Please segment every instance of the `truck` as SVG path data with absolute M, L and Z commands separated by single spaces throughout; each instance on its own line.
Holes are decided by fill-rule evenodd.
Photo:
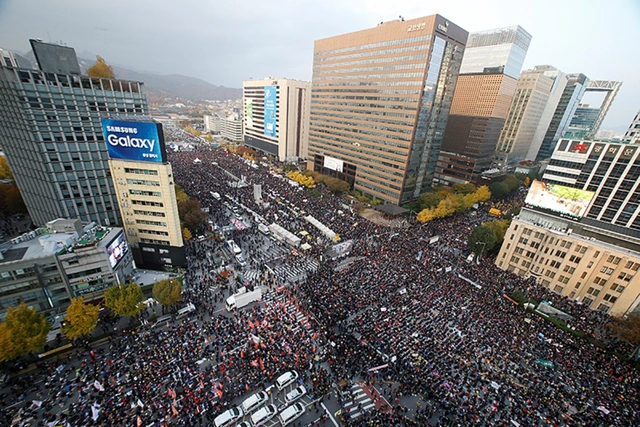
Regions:
M 262 292 L 260 288 L 257 288 L 253 291 L 247 291 L 246 287 L 241 287 L 237 293 L 227 298 L 226 303 L 226 309 L 230 312 L 235 309 L 239 309 L 244 307 L 253 302 L 261 300 Z

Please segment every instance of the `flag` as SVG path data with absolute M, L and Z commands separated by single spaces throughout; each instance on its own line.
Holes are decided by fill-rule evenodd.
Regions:
M 98 404 L 94 403 L 91 407 L 93 421 L 95 421 L 98 419 L 99 415 L 99 410 L 100 406 Z
M 167 392 L 170 398 L 175 399 L 176 399 L 176 392 L 170 388 L 168 388 Z
M 219 397 L 220 398 L 222 398 L 223 394 L 223 392 L 221 390 L 217 389 L 215 390 Z
M 31 409 L 33 409 L 41 407 L 42 403 L 42 401 L 37 400 L 33 400 L 32 402 Z
M 136 421 L 136 427 L 140 427 L 142 426 L 143 422 L 140 416 L 138 414 Z
M 178 412 L 176 408 L 176 406 L 175 401 L 172 405 L 172 411 L 173 415 L 178 416 L 179 413 Z
M 144 405 L 141 401 L 140 399 L 137 399 L 136 405 L 139 407 L 144 407 Z
M 251 363 L 252 366 L 256 367 L 260 366 L 259 365 L 257 358 L 255 361 L 254 359 Z
M 104 391 L 105 390 L 101 383 L 96 380 L 94 382 L 94 386 L 97 390 L 102 391 Z
M 263 371 L 265 370 L 263 361 L 260 357 L 259 361 L 262 372 Z

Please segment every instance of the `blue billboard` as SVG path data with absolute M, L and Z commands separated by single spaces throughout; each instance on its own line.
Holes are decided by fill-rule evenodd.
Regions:
M 113 159 L 120 159 L 140 161 L 159 162 L 166 162 L 163 133 L 161 125 L 153 122 L 137 122 L 105 119 L 101 119 L 102 127 L 108 151 L 109 157 Z
M 277 110 L 276 112 L 277 94 L 277 86 L 265 86 L 264 91 L 264 135 L 272 137 L 276 137 L 276 118 Z

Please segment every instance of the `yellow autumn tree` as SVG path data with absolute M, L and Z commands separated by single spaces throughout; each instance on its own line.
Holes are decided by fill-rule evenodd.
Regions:
M 490 199 L 491 197 L 491 193 L 488 187 L 486 186 L 482 186 L 477 189 L 475 193 L 476 197 L 476 203 L 484 202 L 485 201 Z
M 417 216 L 417 220 L 423 223 L 429 222 L 435 218 L 434 211 L 436 209 L 426 208 L 419 212 Z
M 185 228 L 182 229 L 183 240 L 185 241 L 189 241 L 192 237 L 192 235 L 189 229 L 185 227 Z
M 67 308 L 65 318 L 66 325 L 62 329 L 63 332 L 68 339 L 72 340 L 92 333 L 97 324 L 99 315 L 99 307 L 92 304 L 86 304 L 83 297 L 80 297 L 71 299 L 71 305 Z
M 95 64 L 87 70 L 87 75 L 91 77 L 115 79 L 115 75 L 113 70 L 111 66 L 109 66 L 103 58 L 97 55 L 97 60 Z
M 13 180 L 13 176 L 7 162 L 6 157 L 2 156 L 0 156 L 0 179 L 6 179 Z

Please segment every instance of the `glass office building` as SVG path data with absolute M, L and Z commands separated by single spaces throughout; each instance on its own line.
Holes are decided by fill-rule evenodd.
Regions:
M 316 171 L 346 180 L 356 189 L 391 203 L 398 204 L 411 200 L 430 187 L 445 128 L 468 33 L 439 15 L 381 23 L 377 27 L 315 41 L 309 136 L 309 166 Z
M 19 68 L 10 62 L 0 66 L 0 142 L 33 222 L 39 226 L 57 218 L 78 218 L 86 222 L 95 221 L 105 226 L 120 224 L 119 208 L 110 174 L 107 151 L 100 120 L 114 114 L 143 115 L 148 113 L 146 99 L 142 91 L 142 83 L 137 82 L 87 77 L 80 74 L 78 64 L 69 61 L 71 48 L 31 41 L 39 64 L 38 69 Z

